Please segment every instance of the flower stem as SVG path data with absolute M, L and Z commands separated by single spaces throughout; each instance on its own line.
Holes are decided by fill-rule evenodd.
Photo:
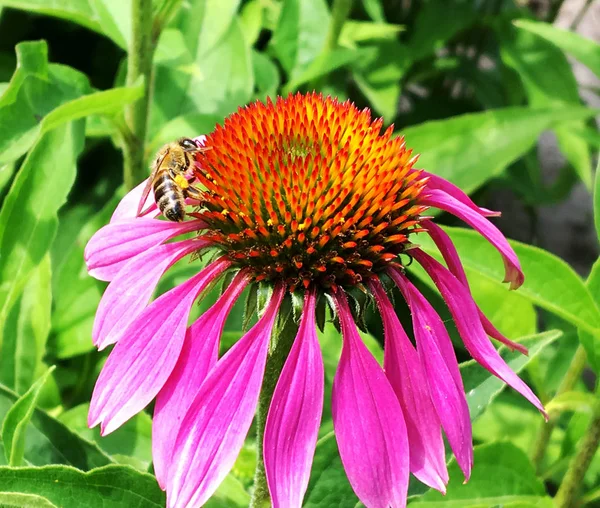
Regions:
M 541 474 L 542 463 L 553 431 L 556 425 L 556 416 L 549 415 L 549 422 L 543 422 L 534 444 L 531 455 L 532 461 L 536 469 L 537 475 Z M 579 345 L 555 395 L 556 396 L 571 390 L 579 379 L 586 364 L 587 356 L 584 348 Z
M 133 86 L 142 75 L 144 79 L 144 96 L 125 107 L 125 122 L 127 126 L 129 135 L 123 137 L 124 166 L 124 181 L 127 188 L 131 189 L 146 177 L 144 165 L 144 149 L 149 112 L 152 75 L 152 62 L 154 50 L 153 35 L 152 0 L 132 0 L 132 31 L 128 51 L 128 64 L 126 80 L 127 86 Z
M 288 300 L 286 297 L 279 315 L 280 321 L 286 320 L 283 324 L 276 327 L 279 331 L 278 336 L 273 338 L 265 370 L 265 374 L 259 400 L 256 418 L 257 438 L 257 459 L 253 484 L 254 485 L 249 508 L 265 508 L 271 505 L 265 470 L 263 451 L 263 444 L 266 421 L 272 397 L 278 380 L 296 335 L 298 327 L 291 317 L 291 310 L 287 313 L 285 307 Z M 284 316 L 288 316 L 287 320 Z
M 594 407 L 591 422 L 582 439 L 578 450 L 569 465 L 568 469 L 556 495 L 555 500 L 555 505 L 559 508 L 571 508 L 576 506 L 580 489 L 585 475 L 597 450 L 600 443 L 600 384 L 599 382 L 596 392 L 599 396 Z

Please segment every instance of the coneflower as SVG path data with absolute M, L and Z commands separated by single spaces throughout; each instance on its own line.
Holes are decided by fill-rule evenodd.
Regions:
M 156 398 L 153 425 L 153 457 L 157 480 L 167 494 L 169 508 L 203 505 L 232 468 L 255 416 L 273 329 L 283 300 L 293 293 L 304 298 L 297 334 L 274 391 L 262 439 L 265 471 L 273 507 L 300 507 L 306 490 L 322 412 L 324 375 L 316 328 L 316 310 L 319 305 L 331 305 L 342 331 L 342 351 L 333 385 L 332 415 L 339 452 L 349 480 L 357 496 L 367 507 L 405 507 L 409 472 L 428 485 L 443 492 L 448 481 L 442 429 L 467 480 L 470 474 L 473 458 L 470 418 L 455 353 L 441 318 L 405 274 L 400 255 L 406 254 L 424 267 L 446 301 L 467 350 L 481 365 L 514 388 L 543 412 L 541 402 L 499 356 L 488 336 L 526 352 L 495 329 L 474 303 L 461 262 L 448 235 L 425 215 L 430 206 L 452 213 L 481 233 L 502 255 L 511 289 L 524 282 L 518 259 L 505 238 L 487 218 L 495 213 L 477 206 L 461 190 L 441 178 L 413 167 L 417 159 L 390 127 L 382 133 L 382 119 L 372 120 L 369 111 L 312 93 L 253 104 L 237 111 L 196 143 L 209 149 L 198 154 L 192 184 L 203 191 L 202 202 L 189 202 L 188 219 L 178 224 L 161 219 L 155 205 L 142 217 L 135 217 L 144 183 L 124 197 L 111 221 L 88 242 L 85 255 L 90 275 L 110 282 L 98 308 L 92 337 L 99 350 L 115 343 L 96 384 L 89 413 L 89 426 L 101 425 L 103 435 L 113 431 Z M 222 358 L 218 357 L 220 335 L 233 304 L 248 285 L 259 283 L 272 288 L 270 299 L 256 323 Z M 379 365 L 360 338 L 347 298 L 354 290 L 371 294 L 379 310 L 385 330 L 384 365 Z M 209 248 L 218 253 L 212 262 L 187 281 L 149 302 L 159 280 L 174 262 Z M 207 287 L 228 273 L 230 282 L 216 303 L 188 327 L 190 308 Z M 411 311 L 415 346 L 403 329 L 386 293 L 393 284 L 399 288 Z M 414 234 L 429 233 L 445 261 L 446 267 L 411 243 Z

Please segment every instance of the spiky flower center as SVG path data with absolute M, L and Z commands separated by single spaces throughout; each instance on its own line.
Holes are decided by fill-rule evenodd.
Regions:
M 381 135 L 382 119 L 372 121 L 368 110 L 359 111 L 353 104 L 314 94 L 298 95 L 275 102 L 257 102 L 231 115 L 207 137 L 205 144 L 209 149 L 197 155 L 196 177 L 206 193 L 199 215 L 210 225 L 208 235 L 224 250 L 234 263 L 251 269 L 257 280 L 282 280 L 292 287 L 316 285 L 326 288 L 338 285 L 344 287 L 354 286 L 378 273 L 390 263 L 398 263 L 398 256 L 406 249 L 409 234 L 417 229 L 420 215 L 426 208 L 418 203 L 425 181 L 419 171 L 411 169 L 415 161 L 401 138 L 392 138 L 391 126 Z

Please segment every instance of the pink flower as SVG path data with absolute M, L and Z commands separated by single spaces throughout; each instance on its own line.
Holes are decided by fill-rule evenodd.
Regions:
M 482 313 L 473 300 L 458 254 L 446 232 L 422 214 L 431 206 L 452 213 L 481 233 L 500 253 L 511 288 L 521 286 L 524 276 L 512 247 L 488 218 L 496 213 L 477 207 L 461 190 L 438 177 L 413 168 L 415 160 L 401 138 L 392 138 L 390 129 L 381 134 L 382 120 L 371 121 L 370 112 L 310 93 L 252 105 L 238 111 L 197 144 L 210 148 L 196 155 L 196 165 L 188 176 L 203 198 L 188 201 L 187 220 L 179 223 L 163 220 L 151 200 L 139 207 L 145 182 L 124 197 L 109 224 L 96 233 L 86 248 L 85 257 L 90 275 L 110 282 L 94 320 L 93 341 L 99 349 L 115 344 L 97 381 L 89 412 L 89 426 L 101 425 L 103 435 L 112 431 L 156 399 L 153 426 L 153 454 L 157 481 L 167 491 L 168 507 L 200 506 L 207 501 L 231 469 L 254 419 L 269 353 L 269 345 L 282 304 L 294 291 L 305 299 L 296 335 L 276 385 L 264 429 L 263 456 L 270 497 L 274 507 L 300 507 L 308 482 L 323 406 L 324 369 L 316 331 L 316 312 L 328 304 L 339 320 L 342 334 L 342 352 L 333 385 L 332 416 L 341 459 L 355 493 L 367 507 L 405 507 L 409 472 L 428 485 L 444 493 L 448 480 L 442 433 L 447 439 L 467 480 L 473 466 L 471 423 L 457 361 L 443 321 L 407 276 L 398 255 L 409 254 L 428 272 L 449 308 L 467 350 L 485 368 L 518 391 L 543 412 L 540 401 L 495 351 L 489 336 L 526 353 L 526 349 L 503 336 Z M 233 305 L 247 287 L 253 290 L 258 282 L 271 289 L 270 298 L 254 326 L 222 357 L 218 356 L 220 336 Z M 384 366 L 379 365 L 360 339 L 347 297 L 354 287 L 370 293 L 377 303 L 385 331 Z M 189 280 L 152 300 L 159 279 L 175 262 L 211 249 L 212 261 Z M 229 282 L 218 301 L 189 327 L 190 309 L 204 291 L 230 273 Z M 411 310 L 415 345 L 408 338 L 387 295 L 387 287 L 396 284 Z M 408 236 L 427 232 L 438 246 L 446 267 L 410 243 Z M 146 214 L 137 218 L 138 207 Z

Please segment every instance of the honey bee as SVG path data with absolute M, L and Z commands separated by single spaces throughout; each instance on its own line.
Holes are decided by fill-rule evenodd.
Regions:
M 185 198 L 201 199 L 202 192 L 191 186 L 190 182 L 186 176 L 194 163 L 196 153 L 209 150 L 199 145 L 193 140 L 188 138 L 181 138 L 176 141 L 163 146 L 159 151 L 153 164 L 151 174 L 143 193 L 138 209 L 138 216 L 142 213 L 142 209 L 151 189 L 153 189 L 155 201 L 162 214 L 170 221 L 181 222 L 185 216 Z

